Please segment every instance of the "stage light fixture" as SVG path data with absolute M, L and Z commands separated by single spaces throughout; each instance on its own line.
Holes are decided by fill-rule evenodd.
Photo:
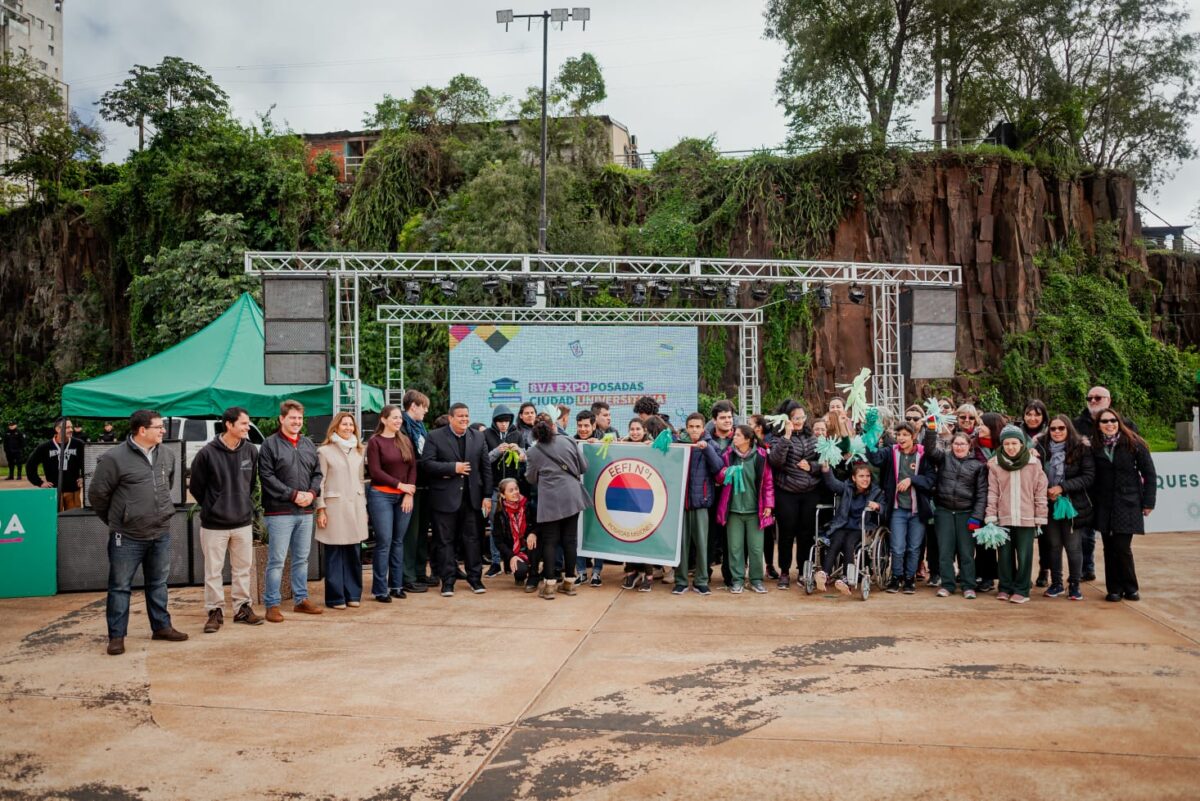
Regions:
M 457 283 L 452 279 L 448 277 L 439 280 L 439 286 L 442 293 L 447 299 L 451 299 L 457 296 Z
M 700 285 L 699 290 L 698 289 L 700 296 L 706 299 L 715 299 L 718 294 L 718 288 L 716 284 L 710 281 L 707 281 Z
M 639 307 L 645 305 L 646 299 L 647 287 L 643 282 L 639 281 L 633 284 L 632 291 L 631 303 L 635 306 Z
M 815 293 L 817 298 L 819 307 L 826 310 L 832 308 L 832 292 L 828 287 L 820 286 Z
M 738 287 L 736 283 L 730 282 L 725 288 L 725 303 L 728 308 L 738 308 Z
M 757 281 L 752 287 L 750 291 L 753 299 L 758 302 L 765 301 L 769 295 L 769 288 L 761 281 Z
M 524 284 L 523 291 L 523 296 L 524 304 L 528 307 L 533 307 L 537 305 L 538 295 L 536 282 L 529 281 Z
M 421 301 L 421 287 L 418 281 L 413 280 L 405 281 L 403 286 L 405 295 L 405 302 L 409 305 L 418 305 Z
M 386 298 L 388 293 L 386 287 L 381 284 L 377 284 L 370 287 L 370 292 L 376 299 L 382 300 Z
M 856 284 L 851 286 L 848 292 L 848 296 L 851 302 L 855 304 L 860 304 L 864 301 L 866 294 L 864 290 Z
M 483 280 L 482 287 L 485 291 L 495 294 L 499 289 L 501 284 L 499 277 L 492 276 Z
M 660 300 L 667 300 L 671 295 L 673 290 L 670 284 L 665 281 L 661 281 L 654 284 L 653 288 L 653 292 L 656 298 Z
M 799 302 L 803 297 L 805 293 L 804 285 L 796 282 L 793 282 L 788 284 L 785 290 L 785 296 L 788 301 L 794 303 Z
M 684 283 L 679 286 L 679 292 L 681 299 L 688 300 L 692 299 L 696 294 L 697 290 L 692 284 Z
M 556 282 L 551 287 L 551 294 L 554 300 L 561 302 L 567 299 L 569 292 L 568 284 Z
M 627 289 L 627 285 L 623 282 L 614 278 L 608 285 L 608 290 L 611 297 L 618 299 L 622 299 L 625 297 Z
M 598 284 L 590 278 L 582 284 L 581 288 L 584 299 L 594 299 L 599 294 L 600 288 Z

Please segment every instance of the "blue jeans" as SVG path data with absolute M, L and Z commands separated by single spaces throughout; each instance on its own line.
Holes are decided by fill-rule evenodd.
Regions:
M 892 574 L 900 578 L 909 579 L 915 577 L 919 565 L 921 550 L 924 540 L 924 523 L 917 514 L 909 510 L 896 508 L 892 512 L 890 523 L 890 543 L 892 555 Z
M 308 598 L 307 580 L 308 574 L 308 562 L 313 536 L 313 514 L 290 515 L 265 515 L 265 520 L 269 538 L 268 546 L 269 550 L 263 597 L 265 607 L 279 606 L 281 601 L 280 588 L 283 568 L 290 546 L 291 554 L 291 584 L 294 604 L 299 604 Z
M 582 582 L 587 577 L 589 566 L 592 570 L 592 576 L 600 576 L 603 564 L 603 560 L 597 558 L 585 557 L 579 556 L 576 560 L 576 574 Z
M 147 610 L 152 632 L 170 628 L 171 622 L 167 607 L 167 585 L 170 569 L 170 532 L 155 540 L 141 540 L 110 533 L 107 550 L 110 563 L 106 612 L 108 633 L 109 638 L 126 637 L 132 581 L 138 567 L 142 566 Z
M 404 540 L 412 516 L 411 512 L 403 512 L 401 506 L 405 496 L 401 494 L 382 492 L 369 486 L 367 493 L 367 510 L 375 538 L 375 546 L 372 563 L 372 595 L 376 597 L 385 596 L 392 590 L 402 590 L 404 578 Z

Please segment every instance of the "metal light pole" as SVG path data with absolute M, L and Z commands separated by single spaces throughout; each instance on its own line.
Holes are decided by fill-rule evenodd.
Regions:
M 538 253 L 547 253 L 547 231 L 548 227 L 547 196 L 548 125 L 547 118 L 548 72 L 548 35 L 549 27 L 552 22 L 560 22 L 560 31 L 568 20 L 582 21 L 584 31 L 590 16 L 590 8 L 578 7 L 573 9 L 558 8 L 536 14 L 514 14 L 512 10 L 497 10 L 496 15 L 497 23 L 505 25 L 507 31 L 509 25 L 516 19 L 522 18 L 527 19 L 527 30 L 531 30 L 532 19 L 541 19 L 543 23 L 543 42 L 541 112 L 540 174 L 540 208 L 538 234 Z

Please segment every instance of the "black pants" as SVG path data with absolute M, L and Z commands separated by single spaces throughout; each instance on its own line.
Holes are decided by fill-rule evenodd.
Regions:
M 480 513 L 465 501 L 456 512 L 432 512 L 438 571 L 443 584 L 454 585 L 457 570 L 456 549 L 456 540 L 460 540 L 463 552 L 465 572 L 469 581 L 479 582 L 482 574 L 480 533 L 479 529 Z
M 1105 572 L 1106 589 L 1109 594 L 1125 594 L 1137 592 L 1139 590 L 1131 547 L 1132 540 L 1134 535 L 1129 533 L 1101 532 Z
M 934 530 L 934 526 L 932 522 L 926 520 L 926 533 L 924 546 L 925 552 L 925 559 L 930 577 L 938 576 L 940 571 L 940 555 L 938 539 L 936 535 L 932 535 Z
M 541 521 L 537 522 L 538 543 L 544 557 L 543 561 L 545 578 L 557 581 L 560 577 L 560 572 L 564 572 L 567 578 L 575 578 L 577 553 L 578 514 L 552 521 Z M 556 564 L 555 555 L 561 546 L 564 557 L 562 569 Z
M 765 567 L 770 568 L 775 565 L 775 551 L 778 527 L 775 523 L 763 529 L 764 539 L 764 555 Z
M 14 479 L 14 470 L 15 472 L 15 478 L 19 481 L 22 477 L 23 465 L 19 454 L 14 454 L 6 452 L 5 454 L 8 465 L 8 478 L 10 481 Z
M 975 563 L 977 583 L 988 584 L 994 583 L 998 576 L 997 550 L 977 544 L 975 548 Z
M 832 532 L 830 545 L 825 549 L 822 559 L 822 569 L 827 574 L 833 573 L 836 558 L 839 553 L 843 556 L 843 575 L 847 575 L 849 566 L 854 564 L 854 554 L 856 547 L 862 542 L 862 531 L 855 528 L 841 528 Z
M 776 491 L 776 513 L 778 534 L 779 568 L 781 575 L 787 575 L 793 564 L 793 547 L 796 552 L 795 565 L 802 566 L 807 559 L 813 543 L 816 521 L 815 516 L 819 498 L 817 492 L 797 493 L 782 491 Z
M 1074 528 L 1073 520 L 1057 520 L 1051 519 L 1043 527 L 1042 536 L 1038 538 L 1040 550 L 1044 548 L 1044 559 L 1041 563 L 1043 569 L 1050 571 L 1052 584 L 1063 584 L 1062 558 L 1063 548 L 1067 551 L 1069 583 L 1077 584 L 1081 581 L 1082 567 L 1082 538 L 1079 530 Z

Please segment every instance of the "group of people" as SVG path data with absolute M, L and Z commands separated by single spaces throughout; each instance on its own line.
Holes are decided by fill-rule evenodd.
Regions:
M 1094 580 L 1095 533 L 1103 537 L 1107 601 L 1139 600 L 1131 543 L 1155 504 L 1155 474 L 1148 448 L 1131 422 L 1113 410 L 1107 389 L 1094 387 L 1080 416 L 1052 415 L 1040 401 L 1030 401 L 1018 420 L 943 400 L 937 416 L 917 404 L 889 424 L 877 442 L 856 449 L 862 424 L 853 421 L 840 397 L 822 414 L 789 400 L 770 418 L 758 414 L 737 425 L 728 400 L 689 415 L 678 432 L 650 396 L 638 399 L 625 436 L 614 430 L 607 403 L 576 412 L 574 435 L 567 430 L 570 415 L 541 413 L 531 403 L 493 408 L 490 425 L 472 423 L 469 408 L 457 402 L 428 429 L 429 398 L 415 389 L 381 411 L 377 427 L 366 443 L 352 413 L 335 414 L 319 445 L 304 435 L 304 406 L 290 399 L 281 405 L 278 430 L 257 448 L 249 442 L 250 415 L 236 406 L 223 413 L 220 433 L 195 456 L 188 487 L 198 506 L 205 571 L 206 633 L 216 633 L 224 623 L 223 565 L 229 553 L 234 623 L 282 623 L 282 571 L 290 553 L 293 612 L 310 615 L 360 606 L 363 598 L 362 544 L 372 532 L 370 596 L 380 604 L 435 589 L 449 598 L 462 581 L 475 595 L 487 592 L 483 579 L 509 573 L 520 587 L 547 600 L 601 583 L 604 563 L 577 555 L 578 517 L 591 503 L 581 481 L 588 465 L 580 442 L 666 443 L 689 449 L 681 560 L 674 566 L 623 564 L 623 588 L 647 592 L 660 580 L 674 593 L 709 595 L 714 570 L 730 593 L 767 593 L 766 579 L 787 591 L 821 537 L 820 564 L 812 566 L 817 588 L 850 594 L 858 577 L 836 566 L 852 564 L 866 518 L 890 531 L 891 592 L 915 593 L 921 579 L 940 596 L 988 594 L 1019 605 L 1030 599 L 1036 541 L 1039 561 L 1036 583 L 1047 596 L 1083 600 L 1081 583 Z M 101 457 L 88 489 L 90 505 L 109 528 L 108 654 L 123 653 L 132 578 L 141 564 L 153 639 L 184 641 L 168 614 L 170 487 L 179 465 L 162 443 L 163 426 L 160 414 L 145 409 L 131 416 L 129 439 Z M 250 596 L 255 487 L 259 487 L 270 549 L 263 591 L 264 616 L 255 613 Z M 324 605 L 308 598 L 308 562 L 313 539 L 325 546 Z M 1005 530 L 1004 541 L 984 543 L 981 532 Z

